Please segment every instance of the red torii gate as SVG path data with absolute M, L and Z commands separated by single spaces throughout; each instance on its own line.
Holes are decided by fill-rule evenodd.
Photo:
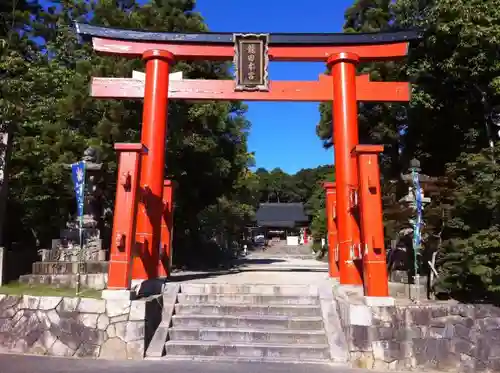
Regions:
M 94 50 L 101 53 L 144 59 L 146 66 L 145 78 L 92 78 L 91 96 L 101 98 L 144 99 L 141 144 L 115 144 L 119 157 L 119 171 L 109 272 L 108 289 L 124 290 L 130 289 L 131 279 L 143 280 L 169 275 L 169 263 L 171 259 L 172 213 L 172 187 L 170 181 L 164 181 L 165 148 L 168 99 L 200 100 L 299 101 L 333 102 L 336 184 L 326 184 L 329 239 L 330 277 L 339 277 L 341 284 L 356 285 L 364 284 L 366 296 L 384 297 L 388 295 L 378 161 L 378 154 L 383 151 L 383 146 L 358 145 L 357 101 L 388 102 L 407 102 L 410 98 L 410 85 L 405 82 L 371 82 L 368 75 L 355 76 L 358 62 L 382 61 L 401 58 L 407 56 L 409 42 L 420 38 L 419 32 L 407 31 L 392 33 L 346 34 L 292 34 L 172 33 L 135 31 L 99 27 L 77 23 L 76 28 L 79 35 L 93 43 Z M 206 80 L 174 79 L 170 77 L 170 66 L 177 60 L 195 60 L 234 61 L 236 66 L 236 80 Z M 267 61 L 325 61 L 331 68 L 331 76 L 321 75 L 317 81 L 267 81 Z M 355 216 L 356 208 L 360 213 L 359 226 Z

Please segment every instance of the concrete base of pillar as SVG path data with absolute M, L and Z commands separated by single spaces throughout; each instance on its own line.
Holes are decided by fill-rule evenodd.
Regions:
M 364 298 L 364 302 L 367 306 L 374 307 L 387 307 L 394 306 L 395 304 L 395 299 L 392 297 L 383 297 L 365 296 Z
M 123 289 L 106 289 L 102 291 L 102 299 L 111 300 L 132 300 L 136 298 L 136 294 L 133 290 Z

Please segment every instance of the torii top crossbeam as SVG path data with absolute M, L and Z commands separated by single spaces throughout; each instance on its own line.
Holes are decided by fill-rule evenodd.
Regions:
M 402 31 L 391 33 L 378 33 L 346 34 L 341 33 L 319 34 L 312 33 L 300 34 L 251 34 L 257 37 L 265 36 L 265 61 L 262 65 L 261 78 L 267 80 L 267 61 L 305 61 L 326 62 L 329 56 L 339 53 L 355 53 L 363 62 L 398 59 L 407 56 L 409 43 L 422 37 L 420 31 Z M 148 50 L 166 50 L 173 54 L 177 60 L 210 60 L 225 61 L 236 60 L 237 51 L 235 45 L 239 34 L 227 33 L 178 33 L 138 31 L 99 27 L 86 24 L 76 23 L 76 31 L 85 40 L 91 40 L 95 51 L 102 53 L 134 58 L 141 56 Z M 266 89 L 241 90 L 235 89 L 236 83 L 230 80 L 207 80 L 171 79 L 169 86 L 169 98 L 174 99 L 197 100 L 294 101 L 330 101 L 332 97 L 332 77 L 323 75 L 316 81 L 270 81 L 266 83 Z M 405 82 L 370 82 L 368 76 L 359 76 L 356 81 L 357 101 L 398 102 L 407 102 L 410 98 L 409 84 Z M 102 98 L 118 98 L 139 99 L 144 96 L 144 80 L 125 78 L 93 78 L 91 92 L 93 97 Z
M 354 51 L 362 61 L 371 61 L 393 59 L 406 56 L 408 52 L 408 42 L 421 38 L 421 33 L 417 31 L 401 31 L 392 33 L 305 33 L 301 34 L 291 33 L 285 33 L 269 34 L 269 59 L 273 61 L 288 61 L 325 62 L 328 56 L 341 51 L 346 52 Z M 233 33 L 178 33 L 137 31 L 99 27 L 86 24 L 76 23 L 77 33 L 86 39 L 91 38 L 96 51 L 121 55 L 140 56 L 147 50 L 154 49 L 167 49 L 179 59 L 184 60 L 232 60 L 234 55 L 234 46 L 235 38 Z

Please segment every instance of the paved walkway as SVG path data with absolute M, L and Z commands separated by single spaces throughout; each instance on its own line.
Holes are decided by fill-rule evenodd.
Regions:
M 293 255 L 289 255 L 290 247 L 286 247 L 282 246 L 280 252 L 280 247 L 275 247 L 272 253 L 265 251 L 250 252 L 248 256 L 239 260 L 235 269 L 223 271 L 185 272 L 173 273 L 171 280 L 180 282 L 209 283 L 262 284 L 308 284 L 312 285 L 320 282 L 328 278 L 328 264 L 314 259 L 304 259 Z M 302 246 L 292 251 L 304 253 L 310 253 L 310 248 L 306 246 Z
M 79 359 L 13 355 L 0 355 L 0 373 L 7 373 L 309 373 L 313 371 L 317 373 L 351 373 L 360 372 L 358 370 L 330 365 L 313 364 L 251 363 L 231 363 L 180 361 L 114 361 Z

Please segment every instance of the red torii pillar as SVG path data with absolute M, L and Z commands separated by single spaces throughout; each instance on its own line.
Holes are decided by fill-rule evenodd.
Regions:
M 331 69 L 333 80 L 333 135 L 336 171 L 337 207 L 337 215 L 339 250 L 339 257 L 340 283 L 347 285 L 363 285 L 359 262 L 360 230 L 354 212 L 357 202 L 358 176 L 356 155 L 351 153 L 353 148 L 357 145 L 359 141 L 357 115 L 356 76 L 356 67 L 360 57 L 353 53 L 342 52 L 330 56 L 327 62 Z
M 132 277 L 133 247 L 135 243 L 136 229 L 136 216 L 138 204 L 139 184 L 141 159 L 145 154 L 145 147 L 141 144 L 128 144 L 115 144 L 115 148 L 118 154 L 118 170 L 112 238 L 110 256 L 108 267 L 108 278 L 107 289 L 103 290 L 103 298 L 111 299 L 116 298 L 131 297 Z M 171 243 L 173 227 L 173 183 L 169 180 L 165 180 L 163 192 L 163 210 L 160 240 L 161 244 L 159 256 L 158 269 L 159 276 L 164 277 L 169 276 L 171 267 L 172 249 Z
M 109 291 L 123 291 L 130 289 L 132 276 L 131 269 L 131 265 L 132 249 L 135 242 L 135 219 L 136 215 L 138 198 L 137 194 L 138 190 L 141 160 L 145 150 L 143 144 L 115 144 L 115 149 L 118 154 L 118 172 L 113 223 L 108 276 L 107 290 L 103 291 L 103 297 L 110 294 Z
M 367 297 L 388 297 L 389 293 L 384 234 L 382 203 L 379 166 L 378 161 L 378 156 L 383 150 L 383 146 L 377 145 L 357 145 L 353 150 L 353 154 L 358 157 L 359 173 L 359 178 L 360 184 L 359 188 L 360 202 L 360 219 L 363 237 L 363 252 L 364 292 Z
M 336 189 L 335 182 L 325 182 L 323 185 L 325 190 L 326 198 L 326 216 L 327 220 L 328 242 L 328 251 L 329 273 L 330 278 L 338 278 L 340 274 L 339 272 L 337 263 L 338 259 L 338 235 L 336 223 Z
M 164 186 L 165 146 L 167 130 L 168 90 L 170 64 L 174 62 L 173 54 L 164 50 L 149 50 L 144 53 L 143 58 L 146 62 L 146 69 L 142 131 L 141 139 L 143 144 L 147 149 L 147 153 L 142 157 L 140 181 L 140 201 L 137 215 L 136 252 L 133 260 L 132 275 L 133 280 L 140 280 L 153 279 L 158 277 L 161 243 L 161 232 L 162 216 L 164 211 L 163 196 Z

